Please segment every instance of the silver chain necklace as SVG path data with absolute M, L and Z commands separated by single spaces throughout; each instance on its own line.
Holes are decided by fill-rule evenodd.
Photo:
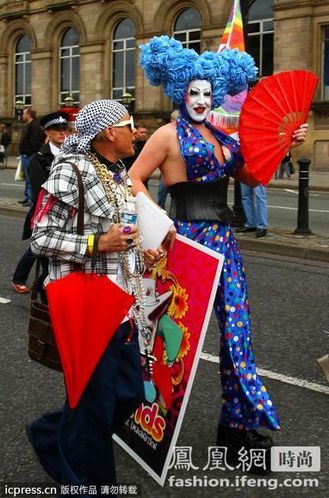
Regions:
M 136 300 L 132 309 L 132 315 L 139 333 L 143 339 L 144 349 L 141 353 L 147 357 L 150 355 L 151 332 L 147 329 L 145 318 L 145 302 L 143 284 L 144 263 L 143 250 L 141 244 L 141 237 L 138 237 L 135 245 L 128 250 L 132 251 L 135 257 L 135 268 L 132 270 L 129 260 L 129 251 L 119 251 L 118 254 L 122 269 L 124 278 L 126 282 L 131 289 L 132 293 Z M 117 164 L 118 168 L 118 172 L 113 172 L 109 170 L 104 163 L 101 163 L 95 154 L 89 152 L 85 155 L 93 165 L 99 179 L 103 186 L 109 202 L 114 208 L 114 212 L 113 219 L 114 223 L 120 223 L 120 213 L 132 195 L 131 190 L 131 181 L 123 164 Z

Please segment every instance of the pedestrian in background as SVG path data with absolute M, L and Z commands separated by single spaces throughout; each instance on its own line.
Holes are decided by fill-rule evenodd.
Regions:
M 12 139 L 10 134 L 8 128 L 4 127 L 1 137 L 1 139 L 0 144 L 3 146 L 4 150 L 4 162 L 6 163 L 8 155 L 8 148 L 11 143 Z
M 40 124 L 43 128 L 47 139 L 47 144 L 42 145 L 39 151 L 33 157 L 29 169 L 31 189 L 31 197 L 32 205 L 26 217 L 23 230 L 23 240 L 31 238 L 31 222 L 41 187 L 48 177 L 53 159 L 58 155 L 65 140 L 68 134 L 68 129 L 67 114 L 60 112 L 55 112 L 48 115 L 41 119 Z M 24 294 L 30 292 L 30 288 L 26 285 L 31 270 L 36 259 L 29 246 L 20 259 L 18 263 L 12 278 L 11 284 L 13 288 L 17 293 Z M 39 279 L 38 284 L 38 289 L 42 302 L 46 301 L 43 289 L 43 281 L 47 273 L 47 261 L 42 258 L 42 274 Z
M 256 232 L 256 237 L 258 238 L 267 236 L 268 219 L 267 196 L 267 188 L 260 184 L 255 187 L 249 186 L 241 182 L 241 192 L 243 209 L 246 217 L 246 221 L 243 227 L 236 229 L 236 232 L 241 233 Z
M 145 124 L 143 123 L 137 123 L 135 126 L 135 131 L 136 129 L 135 136 L 134 147 L 135 155 L 131 157 L 128 157 L 124 158 L 124 163 L 128 172 L 132 165 L 139 155 L 144 147 L 148 137 L 148 130 Z M 148 188 L 148 181 L 145 182 L 145 187 Z
M 128 172 L 134 162 L 137 158 L 142 150 L 147 140 L 148 136 L 148 130 L 145 124 L 143 123 L 136 123 L 135 126 L 135 130 L 136 130 L 135 134 L 134 149 L 135 153 L 133 156 L 124 158 L 124 163 L 126 167 L 126 168 Z
M 286 174 L 288 179 L 291 179 L 291 177 L 294 171 L 293 165 L 291 161 L 291 155 L 289 151 L 283 159 L 276 173 L 277 173 L 276 178 L 280 179 L 284 179 L 284 174 Z
M 23 110 L 23 120 L 26 124 L 22 137 L 19 144 L 19 152 L 21 155 L 22 166 L 25 174 L 25 182 L 24 199 L 18 202 L 25 206 L 32 206 L 32 195 L 30 179 L 30 165 L 34 154 L 39 150 L 45 139 L 41 126 L 38 120 L 36 120 L 36 113 L 30 106 Z
M 136 130 L 135 135 L 135 139 L 134 146 L 135 154 L 134 159 L 136 159 L 139 155 L 144 147 L 148 137 L 148 130 L 145 124 L 143 123 L 138 124 L 138 122 L 135 127 Z

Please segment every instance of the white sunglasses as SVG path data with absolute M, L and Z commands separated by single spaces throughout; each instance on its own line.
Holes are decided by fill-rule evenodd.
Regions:
M 128 120 L 123 121 L 116 124 L 111 125 L 111 127 L 123 127 L 129 125 L 130 125 L 131 129 L 131 131 L 134 131 L 135 127 L 134 124 L 134 120 L 133 116 L 130 116 L 130 119 Z

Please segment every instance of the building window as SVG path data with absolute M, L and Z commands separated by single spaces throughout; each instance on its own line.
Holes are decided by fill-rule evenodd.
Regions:
M 112 44 L 112 66 L 113 70 L 112 75 L 112 98 L 121 102 L 123 93 L 129 93 L 133 103 L 135 92 L 135 52 L 136 48 L 135 31 L 135 27 L 133 23 L 130 19 L 124 19 L 116 26 L 113 37 Z
M 14 106 L 16 101 L 22 101 L 26 105 L 31 105 L 31 50 L 32 46 L 31 39 L 25 35 L 20 37 L 16 44 L 14 57 L 15 67 L 15 77 Z
M 79 104 L 79 89 L 80 67 L 79 33 L 73 28 L 66 30 L 62 37 L 59 51 L 60 71 L 60 88 L 59 101 L 62 106 L 66 97 L 71 96 L 74 100 L 74 104 Z
M 201 32 L 200 28 L 201 24 L 201 19 L 199 13 L 194 9 L 190 8 L 181 12 L 177 17 L 174 25 L 173 36 L 176 39 L 182 42 L 183 46 L 186 48 L 194 49 L 196 52 L 200 53 L 201 43 Z
M 322 88 L 322 99 L 328 101 L 329 101 L 329 26 L 325 26 L 323 30 L 323 50 L 322 73 L 322 83 L 323 81 Z
M 255 1 L 249 10 L 248 39 L 248 45 L 247 50 L 254 58 L 259 69 L 259 77 L 270 75 L 273 73 L 273 51 L 274 35 L 273 8 L 273 0 L 262 0 L 262 2 Z

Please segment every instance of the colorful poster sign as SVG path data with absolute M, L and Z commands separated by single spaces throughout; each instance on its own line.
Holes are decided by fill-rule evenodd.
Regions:
M 163 485 L 178 436 L 193 383 L 217 288 L 223 261 L 223 256 L 187 238 L 177 235 L 174 248 L 144 279 L 144 286 L 146 298 L 146 317 L 147 325 L 152 332 L 152 354 L 155 360 L 150 362 L 144 361 L 143 371 L 144 377 L 145 400 L 117 433 L 114 438 L 132 457 L 136 459 L 159 484 Z

